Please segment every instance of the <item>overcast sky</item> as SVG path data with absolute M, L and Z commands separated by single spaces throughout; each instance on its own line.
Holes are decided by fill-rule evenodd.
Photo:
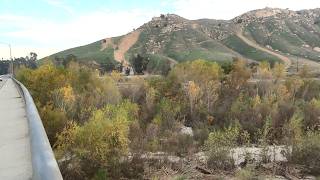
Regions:
M 44 57 L 53 53 L 69 48 L 90 43 L 104 38 L 122 35 L 127 33 L 148 21 L 154 16 L 158 16 L 162 13 L 174 13 L 189 19 L 209 18 L 216 19 L 229 19 L 251 10 L 267 7 L 280 8 L 288 8 L 294 10 L 308 9 L 320 7 L 320 0 L 161 0 L 76 0 L 0 0 L 0 57 L 9 58 L 9 48 L 3 43 L 10 43 L 12 46 L 12 52 L 14 57 L 26 56 L 30 52 L 36 52 L 40 57 Z

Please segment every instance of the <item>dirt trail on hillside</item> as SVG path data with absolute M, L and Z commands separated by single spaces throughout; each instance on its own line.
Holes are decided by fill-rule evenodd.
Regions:
M 124 67 L 125 66 L 129 66 L 130 63 L 125 59 L 125 54 L 137 41 L 139 37 L 140 33 L 139 29 L 126 35 L 121 39 L 117 49 L 114 52 L 114 56 L 115 60 L 119 62 L 123 62 Z
M 254 41 L 252 41 L 245 37 L 242 33 L 242 31 L 238 31 L 237 30 L 236 35 L 247 44 L 255 48 L 263 51 L 277 57 L 283 61 L 286 67 L 287 71 L 290 69 L 290 71 L 294 71 L 295 70 L 296 62 L 297 57 L 291 57 L 289 58 L 285 56 L 268 49 L 261 46 Z M 307 59 L 299 57 L 298 58 L 298 63 L 300 67 L 300 69 L 303 65 L 307 65 L 313 73 L 314 72 L 320 72 L 320 63 Z
M 242 34 L 242 31 L 237 31 L 236 34 L 237 38 L 238 37 L 247 44 L 248 44 L 248 45 L 260 50 L 277 57 L 282 60 L 285 65 L 286 69 L 289 69 L 291 65 L 292 64 L 290 59 L 287 57 L 270 50 L 259 45 L 255 42 L 250 40 L 247 38 Z
M 179 63 L 174 59 L 167 56 L 163 56 L 169 60 L 171 68 L 175 65 Z

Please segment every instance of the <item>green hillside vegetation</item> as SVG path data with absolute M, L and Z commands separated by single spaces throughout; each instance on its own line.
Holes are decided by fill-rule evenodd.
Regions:
M 147 66 L 147 72 L 151 73 L 152 74 L 167 74 L 171 68 L 170 62 L 167 57 L 161 56 L 162 55 L 152 54 L 147 54 L 147 56 L 149 59 L 150 60 Z
M 173 14 L 169 14 L 154 18 L 137 29 L 140 33 L 138 40 L 130 48 L 125 54 L 125 58 L 128 62 L 138 54 L 145 58 L 149 58 L 151 64 L 148 67 L 148 72 L 164 74 L 167 68 L 167 63 L 178 62 L 191 61 L 195 59 L 204 59 L 222 64 L 231 62 L 233 58 L 238 57 L 245 58 L 259 62 L 263 61 L 267 61 L 272 64 L 276 62 L 281 62 L 279 58 L 266 52 L 250 46 L 240 38 L 237 37 L 237 32 L 241 32 L 251 41 L 259 46 L 269 48 L 274 52 L 285 56 L 294 57 L 299 57 L 314 61 L 320 61 L 320 25 L 319 20 L 320 12 L 318 9 L 301 11 L 293 11 L 282 9 L 276 9 L 267 8 L 259 10 L 251 11 L 230 20 L 217 20 L 211 19 L 189 20 Z M 114 50 L 111 46 L 100 52 L 102 41 L 98 41 L 91 44 L 70 49 L 60 52 L 50 56 L 52 58 L 56 57 L 63 58 L 73 53 L 81 62 L 94 61 L 101 64 L 115 63 L 114 58 Z M 117 46 L 126 35 L 112 38 L 113 45 Z M 261 16 L 263 13 L 272 15 Z
M 114 49 L 111 47 L 109 47 L 101 51 L 101 41 L 99 41 L 86 45 L 69 49 L 52 55 L 48 58 L 54 58 L 56 57 L 60 58 L 64 58 L 71 54 L 77 57 L 78 60 L 83 61 L 95 61 L 99 63 L 115 63 L 114 56 Z
M 267 61 L 273 64 L 276 62 L 280 62 L 280 59 L 274 56 L 259 50 L 248 45 L 241 40 L 241 39 L 234 35 L 235 36 L 231 36 L 224 40 L 224 44 L 235 51 L 236 51 L 241 54 L 248 58 L 259 61 Z
M 235 57 L 234 53 L 223 45 L 216 41 L 212 40 L 204 35 L 203 33 L 194 30 L 190 30 L 190 32 L 182 31 L 173 32 L 163 46 L 164 46 L 160 51 L 160 53 L 150 54 L 146 45 L 149 41 L 149 37 L 153 37 L 160 32 L 160 28 L 149 28 L 151 29 L 142 32 L 137 42 L 126 54 L 127 59 L 129 59 L 135 55 L 139 54 L 149 58 L 151 63 L 148 66 L 149 72 L 159 72 L 166 68 L 170 58 L 178 62 L 194 60 L 195 59 L 205 59 L 213 61 L 218 61 L 222 63 L 227 62 L 231 62 L 233 57 Z M 165 38 L 160 35 L 153 41 L 161 41 Z
M 273 19 L 267 19 L 264 23 L 254 22 L 250 23 L 245 29 L 246 35 L 253 38 L 255 41 L 264 46 L 269 45 L 275 50 L 278 50 L 286 54 L 287 53 L 300 57 L 318 61 L 320 53 L 307 48 L 302 46 L 305 44 L 313 47 L 320 47 L 320 36 L 316 34 L 309 32 L 311 31 L 304 28 L 302 24 L 298 24 L 290 20 L 283 21 L 284 24 L 280 24 Z M 272 34 L 269 37 L 268 34 Z
M 204 33 L 191 28 L 189 29 L 175 32 L 171 34 L 170 40 L 165 46 L 164 53 L 168 56 L 180 62 L 185 61 L 196 59 L 205 59 L 213 61 L 231 61 L 235 54 L 218 42 L 213 40 L 205 35 Z

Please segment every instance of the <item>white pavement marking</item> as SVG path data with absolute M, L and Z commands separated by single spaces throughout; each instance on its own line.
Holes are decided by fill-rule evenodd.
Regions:
M 20 95 L 12 79 L 7 79 L 3 86 L 0 90 L 0 179 L 7 180 L 26 180 L 31 179 L 32 175 L 32 165 L 30 144 L 30 140 L 28 126 L 28 121 L 26 117 L 26 113 L 23 100 Z

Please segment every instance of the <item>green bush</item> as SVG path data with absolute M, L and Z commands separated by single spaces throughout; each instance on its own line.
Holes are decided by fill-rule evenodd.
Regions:
M 319 175 L 320 173 L 320 132 L 316 132 L 308 131 L 305 137 L 293 144 L 292 149 L 292 153 L 290 157 L 290 161 L 295 164 L 297 164 L 305 166 L 311 174 Z
M 108 178 L 107 179 L 107 174 L 106 170 L 101 169 L 99 170 L 95 173 L 95 174 L 93 178 L 93 180 L 107 180 Z
M 246 168 L 245 168 L 237 171 L 235 175 L 237 180 L 250 180 L 255 179 L 254 176 L 255 178 L 255 173 L 253 169 L 254 168 L 248 168 L 250 167 Z
M 175 177 L 174 180 L 186 180 L 187 178 L 187 177 L 183 175 L 179 175 Z
M 204 145 L 205 139 L 206 141 L 209 135 L 209 131 L 208 128 L 198 128 L 194 130 L 194 138 L 198 143 L 200 146 Z
M 47 105 L 43 107 L 42 107 L 39 112 L 42 118 L 42 121 L 44 126 L 46 130 L 47 135 L 49 140 L 53 145 L 56 140 L 56 135 L 62 131 L 66 124 L 67 124 L 68 120 L 66 116 L 66 113 L 63 111 L 62 110 L 53 108 L 51 105 Z
M 229 154 L 232 147 L 236 146 L 238 138 L 240 134 L 240 131 L 238 127 L 230 127 L 223 130 L 217 130 L 210 133 L 208 139 L 205 143 L 204 149 L 208 152 L 207 153 L 208 159 L 207 164 L 209 168 L 218 169 L 229 170 L 233 168 L 234 168 L 234 164 L 233 160 L 230 156 Z
M 104 168 L 108 170 L 108 174 L 111 177 L 117 177 L 121 176 L 121 168 L 120 170 L 121 157 L 126 156 L 129 148 L 129 141 L 128 136 L 130 123 L 134 122 L 139 108 L 134 104 L 128 101 L 124 101 L 123 103 L 116 105 L 107 105 L 103 108 L 93 112 L 90 120 L 81 126 L 77 124 L 73 123 L 61 133 L 59 134 L 56 144 L 56 154 L 57 158 L 62 158 L 67 154 L 71 154 L 75 158 L 80 159 L 80 166 L 78 170 L 85 172 L 86 175 L 91 176 L 99 169 L 96 168 Z

